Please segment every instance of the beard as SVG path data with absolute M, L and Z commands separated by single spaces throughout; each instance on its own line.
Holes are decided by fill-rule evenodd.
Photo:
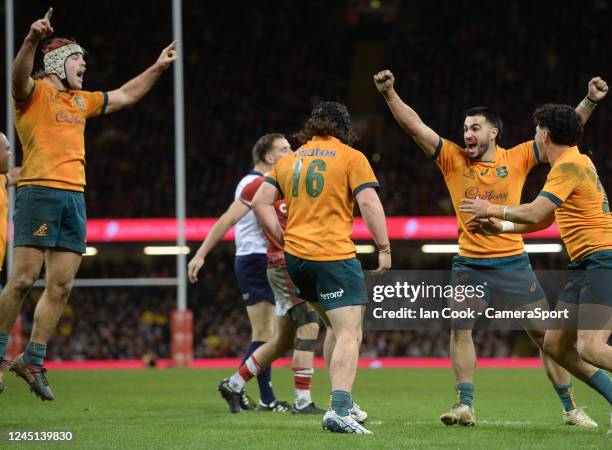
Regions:
M 468 157 L 472 160 L 477 160 L 481 159 L 484 154 L 488 151 L 489 147 L 487 143 L 477 143 L 477 146 L 478 150 L 476 154 L 477 155 L 471 156 L 469 152 L 468 153 Z

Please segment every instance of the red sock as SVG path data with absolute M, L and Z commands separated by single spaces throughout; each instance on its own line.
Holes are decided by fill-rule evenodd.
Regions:
M 311 386 L 313 373 L 315 371 L 311 368 L 299 367 L 293 367 L 292 371 L 294 376 L 294 385 L 295 389 L 304 390 L 310 390 Z
M 261 366 L 254 357 L 252 354 L 239 369 L 239 374 L 244 381 L 247 382 L 252 378 L 258 375 L 261 370 Z

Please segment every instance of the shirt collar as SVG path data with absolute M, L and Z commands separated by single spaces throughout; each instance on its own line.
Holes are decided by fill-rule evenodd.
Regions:
M 328 141 L 341 142 L 336 137 L 330 136 L 313 136 L 311 140 L 314 141 Z
M 567 149 L 561 154 L 557 160 L 558 161 L 575 154 L 579 153 L 579 150 L 577 146 L 574 146 Z

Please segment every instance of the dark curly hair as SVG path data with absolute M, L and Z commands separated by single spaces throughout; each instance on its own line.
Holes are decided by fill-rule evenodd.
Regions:
M 358 136 L 352 128 L 351 119 L 347 109 L 343 104 L 335 102 L 320 102 L 313 110 L 309 119 L 302 130 L 293 136 L 302 144 L 316 136 L 331 136 L 335 137 L 345 144 L 350 146 L 358 140 Z
M 550 135 L 552 141 L 556 144 L 560 145 L 575 146 L 580 140 L 583 133 L 583 122 L 573 106 L 561 104 L 546 104 L 536 110 L 533 114 L 534 123 L 541 128 L 546 128 Z
M 304 144 L 315 136 L 331 136 L 335 137 L 345 144 L 351 146 L 359 139 L 358 134 L 351 129 L 347 130 L 341 129 L 337 124 L 337 123 L 328 119 L 321 120 L 315 119 L 309 119 L 302 130 L 294 134 L 294 137 L 302 144 Z

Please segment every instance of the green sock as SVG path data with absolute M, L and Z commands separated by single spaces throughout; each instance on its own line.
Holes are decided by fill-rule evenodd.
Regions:
M 46 352 L 47 344 L 43 344 L 35 343 L 30 341 L 26 346 L 24 353 L 23 359 L 26 364 L 33 365 L 42 365 Z
M 458 398 L 458 403 L 466 405 L 472 407 L 473 401 L 474 391 L 474 387 L 473 383 L 456 383 L 456 391 Z
M 563 385 L 553 385 L 553 386 L 561 401 L 564 411 L 569 411 L 577 408 L 575 400 L 575 395 L 571 383 Z
M 4 356 L 8 345 L 9 337 L 9 333 L 0 333 L 0 358 L 1 360 Z
M 331 396 L 331 407 L 338 416 L 344 417 L 348 415 L 348 411 L 352 408 L 352 397 L 350 392 L 339 390 L 333 390 Z
M 612 404 L 612 381 L 607 373 L 604 370 L 600 369 L 587 381 L 587 384 L 598 392 L 607 399 L 611 406 Z

